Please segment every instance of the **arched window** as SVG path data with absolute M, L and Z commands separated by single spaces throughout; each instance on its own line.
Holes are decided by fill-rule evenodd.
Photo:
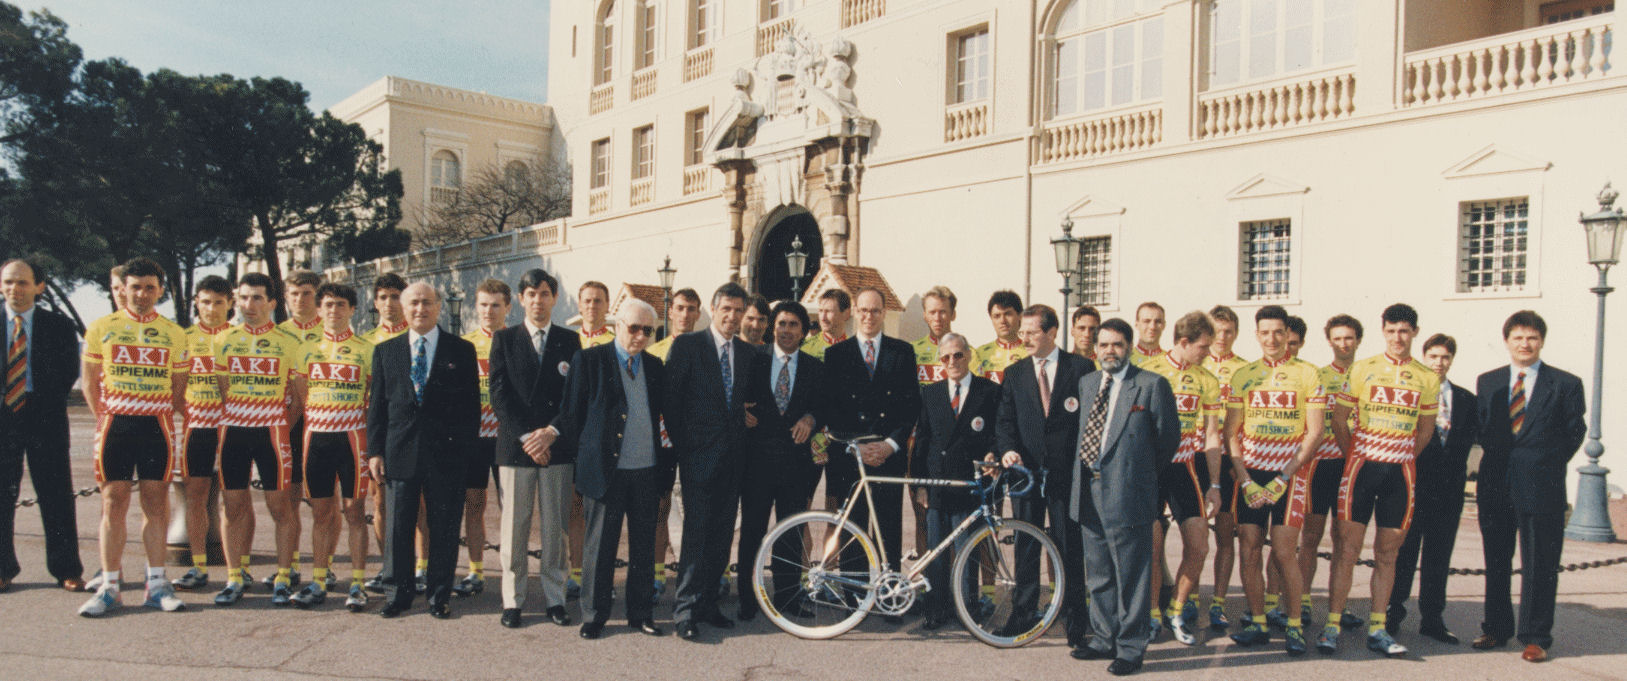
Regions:
M 1058 12 L 1051 34 L 1053 38 L 1050 98 L 1050 115 L 1054 118 L 1160 99 L 1162 93 L 1163 41 L 1164 23 L 1159 0 L 1069 0 Z
M 436 203 L 446 203 L 452 200 L 461 186 L 461 164 L 456 154 L 449 150 L 443 149 L 435 152 L 431 158 L 430 170 L 431 200 Z
M 640 69 L 647 68 L 655 64 L 658 56 L 658 31 L 659 25 L 657 8 L 654 0 L 644 0 L 637 5 L 637 59 L 636 68 Z
M 511 185 L 519 185 L 524 183 L 528 178 L 530 170 L 525 162 L 517 160 L 513 160 L 504 165 L 503 175 L 505 180 Z
M 1286 74 L 1349 63 L 1355 56 L 1355 8 L 1358 0 L 1209 0 L 1205 35 L 1210 88 L 1270 79 Z
M 598 24 L 596 32 L 597 45 L 595 50 L 596 56 L 595 85 L 601 85 L 610 81 L 614 76 L 614 61 L 616 18 L 616 6 L 614 1 L 606 3 L 598 18 Z

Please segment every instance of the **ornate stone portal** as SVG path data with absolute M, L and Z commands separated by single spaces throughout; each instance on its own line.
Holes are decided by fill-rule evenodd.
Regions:
M 736 71 L 731 81 L 735 91 L 732 101 L 718 116 L 706 139 L 709 161 L 724 173 L 722 194 L 729 213 L 728 245 L 731 281 L 750 281 L 748 263 L 755 263 L 767 232 L 774 226 L 766 221 L 779 207 L 799 205 L 812 214 L 819 224 L 824 254 L 833 265 L 857 261 L 857 212 L 852 210 L 874 121 L 860 113 L 851 86 L 854 46 L 838 35 L 823 46 L 801 28 L 785 38 L 777 50 Z

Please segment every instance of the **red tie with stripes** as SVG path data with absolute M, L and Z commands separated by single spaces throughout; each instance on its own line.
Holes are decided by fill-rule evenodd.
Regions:
M 7 354 L 7 367 L 5 383 L 4 404 L 9 411 L 16 412 L 20 411 L 26 401 L 26 392 L 28 361 L 28 345 L 26 332 L 22 328 L 22 317 L 14 317 L 12 326 L 14 330 Z
M 1510 420 L 1512 433 L 1518 435 L 1522 427 L 1526 408 L 1525 372 L 1521 371 L 1517 375 L 1516 380 L 1512 388 L 1509 405 Z

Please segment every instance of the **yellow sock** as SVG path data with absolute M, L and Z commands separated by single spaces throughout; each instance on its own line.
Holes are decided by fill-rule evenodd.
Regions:
M 666 563 L 659 562 L 654 565 L 654 571 L 657 579 L 663 579 L 666 568 Z
M 571 571 L 571 578 L 580 581 L 582 573 L 582 568 L 573 568 Z
M 291 569 L 292 572 L 298 572 L 300 567 L 300 561 L 301 555 L 300 551 L 296 550 L 292 554 Z
M 1151 617 L 1154 619 L 1161 619 L 1162 617 L 1163 611 L 1159 608 L 1155 606 L 1151 608 Z
M 285 568 L 279 567 L 277 571 L 274 584 L 286 586 L 291 583 L 291 568 Z
M 1254 626 L 1262 628 L 1266 626 L 1267 619 L 1265 615 L 1261 614 L 1251 615 L 1250 620 Z
M 1178 599 L 1172 599 L 1166 610 L 1174 615 L 1180 613 L 1182 609 L 1182 601 Z
M 1303 608 L 1308 608 L 1312 607 L 1313 603 L 1313 598 L 1308 594 L 1306 594 L 1301 596 L 1301 604 Z
M 201 573 L 207 575 L 208 570 L 207 559 L 207 555 L 193 555 L 193 563 L 194 569 L 198 570 Z
M 469 571 L 471 576 L 483 576 L 483 561 L 470 561 L 469 566 Z
M 422 558 L 416 561 L 416 572 L 423 572 L 427 571 L 429 560 Z
M 241 568 L 228 568 L 228 582 L 234 582 L 240 585 L 244 582 L 243 573 Z
M 1214 596 L 1211 600 L 1211 606 L 1217 606 L 1224 607 L 1227 598 L 1218 596 Z
M 251 562 L 251 555 L 245 554 L 240 557 L 240 567 L 246 570 L 249 566 Z
M 1292 628 L 1301 628 L 1303 623 L 1301 618 L 1297 616 L 1287 617 L 1287 627 Z
M 1265 604 L 1268 611 L 1272 610 L 1276 610 L 1279 608 L 1280 598 L 1278 594 L 1268 594 L 1265 598 Z
M 361 569 L 353 569 L 351 572 L 353 584 L 361 584 L 365 582 L 366 578 L 365 570 Z
M 329 570 L 325 567 L 317 567 L 313 569 L 313 583 L 317 589 L 321 589 L 325 588 L 325 583 Z
M 1374 634 L 1385 629 L 1387 614 L 1382 612 L 1378 612 L 1370 614 L 1369 623 L 1369 635 Z

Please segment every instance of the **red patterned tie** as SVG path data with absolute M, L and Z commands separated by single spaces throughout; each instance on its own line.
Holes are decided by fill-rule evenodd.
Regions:
M 20 317 L 14 317 L 13 322 L 14 334 L 7 353 L 7 369 L 5 383 L 4 404 L 12 412 L 19 412 L 26 401 L 27 368 L 27 334 L 23 331 Z
M 870 378 L 874 377 L 876 365 L 875 341 L 872 339 L 864 342 L 865 347 L 864 358 Z
M 959 415 L 961 399 L 960 394 L 961 384 L 958 380 L 953 383 L 953 392 L 951 406 L 953 413 L 957 416 Z
M 1046 369 L 1047 359 L 1036 359 L 1038 374 L 1039 393 L 1042 404 L 1042 409 L 1045 416 L 1048 417 L 1052 392 Z
M 1512 388 L 1509 405 L 1509 410 L 1512 433 L 1516 435 L 1521 431 L 1526 409 L 1526 392 L 1524 382 L 1525 372 L 1521 371 L 1517 375 L 1516 380 Z

